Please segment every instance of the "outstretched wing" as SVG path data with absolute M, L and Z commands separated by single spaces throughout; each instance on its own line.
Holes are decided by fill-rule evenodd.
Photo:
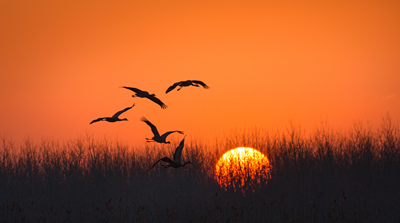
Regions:
M 139 93 L 144 92 L 141 90 L 136 88 L 123 86 L 121 87 L 132 91 L 138 94 Z
M 177 163 L 181 164 L 181 156 L 184 145 L 184 143 L 185 139 L 186 135 L 182 140 L 179 145 L 176 149 L 175 153 L 174 154 L 174 162 Z
M 157 163 L 161 161 L 163 161 L 171 164 L 174 163 L 170 158 L 166 157 L 163 158 L 159 160 L 155 163 L 153 164 L 152 168 L 154 168 Z
M 169 135 L 175 132 L 177 132 L 181 134 L 185 134 L 184 133 L 183 131 L 171 131 L 164 133 L 161 137 L 162 139 L 163 137 L 165 141 L 168 136 Z
M 193 83 L 199 84 L 203 86 L 203 88 L 207 89 L 211 88 L 203 82 L 198 80 L 192 80 Z
M 106 117 L 101 117 L 103 118 L 99 118 L 94 120 L 90 122 L 90 124 L 100 121 L 102 121 L 106 119 Z
M 177 82 L 175 83 L 167 89 L 166 94 L 176 88 L 181 82 Z
M 130 107 L 128 107 L 116 113 L 111 117 L 114 118 L 118 118 L 118 116 L 124 112 L 125 112 L 130 109 L 134 106 L 136 105 L 134 104 Z
M 152 131 L 155 137 L 159 137 L 160 136 L 158 131 L 155 125 L 154 125 L 144 117 L 142 117 L 141 120 L 142 121 L 144 122 L 151 127 L 151 131 Z
M 164 104 L 161 100 L 156 97 L 152 95 L 148 96 L 147 97 L 147 98 L 161 106 L 162 109 L 166 109 L 167 107 L 168 106 Z

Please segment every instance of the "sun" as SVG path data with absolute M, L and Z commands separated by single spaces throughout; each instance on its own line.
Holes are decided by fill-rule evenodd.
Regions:
M 268 159 L 265 155 L 258 151 L 252 148 L 246 147 L 239 147 L 234 149 L 230 150 L 222 155 L 222 156 L 218 161 L 215 167 L 215 177 L 220 186 L 226 189 L 232 188 L 236 191 L 240 191 L 244 192 L 245 190 L 252 189 L 253 190 L 262 183 L 266 183 L 266 180 L 270 178 L 270 171 L 271 167 Z

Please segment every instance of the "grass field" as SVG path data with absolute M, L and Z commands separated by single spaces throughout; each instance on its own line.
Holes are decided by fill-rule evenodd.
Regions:
M 260 129 L 233 133 L 211 144 L 202 143 L 199 139 L 187 138 L 182 157 L 183 161 L 191 160 L 192 164 L 178 169 L 158 167 L 151 169 L 152 164 L 161 157 L 171 156 L 180 141 L 176 140 L 170 145 L 147 144 L 146 149 L 87 136 L 61 143 L 53 139 L 44 139 L 40 141 L 26 140 L 19 145 L 3 134 L 0 149 L 0 221 L 5 222 L 400 222 L 400 128 L 386 117 L 378 130 L 372 130 L 360 124 L 345 132 L 334 131 L 325 123 L 309 133 L 294 125 L 289 126 L 284 132 L 270 132 Z M 257 149 L 267 156 L 271 165 L 271 178 L 256 185 L 249 183 L 243 192 L 235 191 L 233 187 L 222 189 L 214 178 L 215 165 L 222 153 L 239 146 L 247 146 Z

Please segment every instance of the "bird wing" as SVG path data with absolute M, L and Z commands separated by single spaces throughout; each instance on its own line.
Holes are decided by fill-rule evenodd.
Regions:
M 121 87 L 132 91 L 136 93 L 138 93 L 145 92 L 141 90 L 136 88 L 123 86 Z
M 202 85 L 203 87 L 203 88 L 207 89 L 211 88 L 203 82 L 198 80 L 194 80 L 191 82 Z
M 106 117 L 101 117 L 103 118 L 99 118 L 92 121 L 89 123 L 91 124 L 96 122 L 101 121 L 106 119 Z
M 184 145 L 184 142 L 186 135 L 182 140 L 179 145 L 176 149 L 174 155 L 174 162 L 177 163 L 181 164 L 181 156 Z
M 144 117 L 142 117 L 141 120 L 142 121 L 144 122 L 151 127 L 151 131 L 152 131 L 155 137 L 160 137 L 159 133 L 155 125 L 154 125 Z
M 153 164 L 152 168 L 154 168 L 157 163 L 161 161 L 163 161 L 171 164 L 174 163 L 170 158 L 166 157 L 163 158 L 159 160 L 155 163 Z
M 183 131 L 171 131 L 164 133 L 161 137 L 162 139 L 163 137 L 165 141 L 168 136 L 169 135 L 175 132 L 177 132 L 181 134 L 185 134 L 184 133 Z
M 175 83 L 167 89 L 166 94 L 174 89 L 180 84 L 181 84 L 181 82 L 177 82 Z
M 125 112 L 130 109 L 134 106 L 136 105 L 134 104 L 130 107 L 128 107 L 116 113 L 111 117 L 114 118 L 118 118 L 118 116 L 124 112 Z
M 167 108 L 167 104 L 166 106 L 161 100 L 156 97 L 152 95 L 148 95 L 150 96 L 147 96 L 147 98 L 161 106 L 162 109 L 166 109 Z

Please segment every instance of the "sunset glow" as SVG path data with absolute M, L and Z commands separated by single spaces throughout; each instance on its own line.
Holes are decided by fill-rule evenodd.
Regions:
M 217 163 L 215 169 L 215 173 L 216 179 L 221 186 L 222 187 L 227 188 L 232 187 L 236 192 L 237 190 L 242 191 L 257 186 L 261 183 L 270 178 L 270 166 L 268 158 L 260 152 L 254 149 L 247 147 L 239 147 L 229 151 L 222 155 L 222 156 Z
M 117 3 L 93 1 L 7 1 L 0 2 L 0 63 L 2 104 L 0 133 L 6 133 L 16 139 L 50 137 L 65 140 L 90 133 L 99 138 L 118 139 L 133 146 L 144 144 L 148 127 L 139 122 L 143 115 L 157 124 L 160 129 L 180 129 L 190 137 L 200 137 L 205 142 L 211 142 L 232 129 L 259 126 L 284 130 L 289 120 L 294 120 L 306 128 L 312 128 L 322 120 L 327 120 L 335 127 L 345 129 L 352 126 L 354 121 L 368 121 L 374 127 L 379 127 L 382 115 L 388 113 L 397 121 L 400 117 L 400 40 L 400 1 L 226 1 L 121 1 Z M 93 119 L 111 114 L 134 103 L 135 107 L 124 114 L 127 122 L 89 124 Z M 135 87 L 156 95 L 169 109 L 162 109 L 149 100 L 133 98 L 131 92 L 119 86 Z M 173 83 L 187 80 L 200 80 L 209 86 L 209 90 L 191 87 L 164 93 Z
M 207 0 L 198 1 L 130 0 L 110 1 L 82 0 L 0 0 L 0 192 L 0 215 L 4 222 L 262 222 L 351 222 L 400 222 L 400 92 L 400 0 L 362 0 L 340 1 L 288 0 L 249 1 Z

